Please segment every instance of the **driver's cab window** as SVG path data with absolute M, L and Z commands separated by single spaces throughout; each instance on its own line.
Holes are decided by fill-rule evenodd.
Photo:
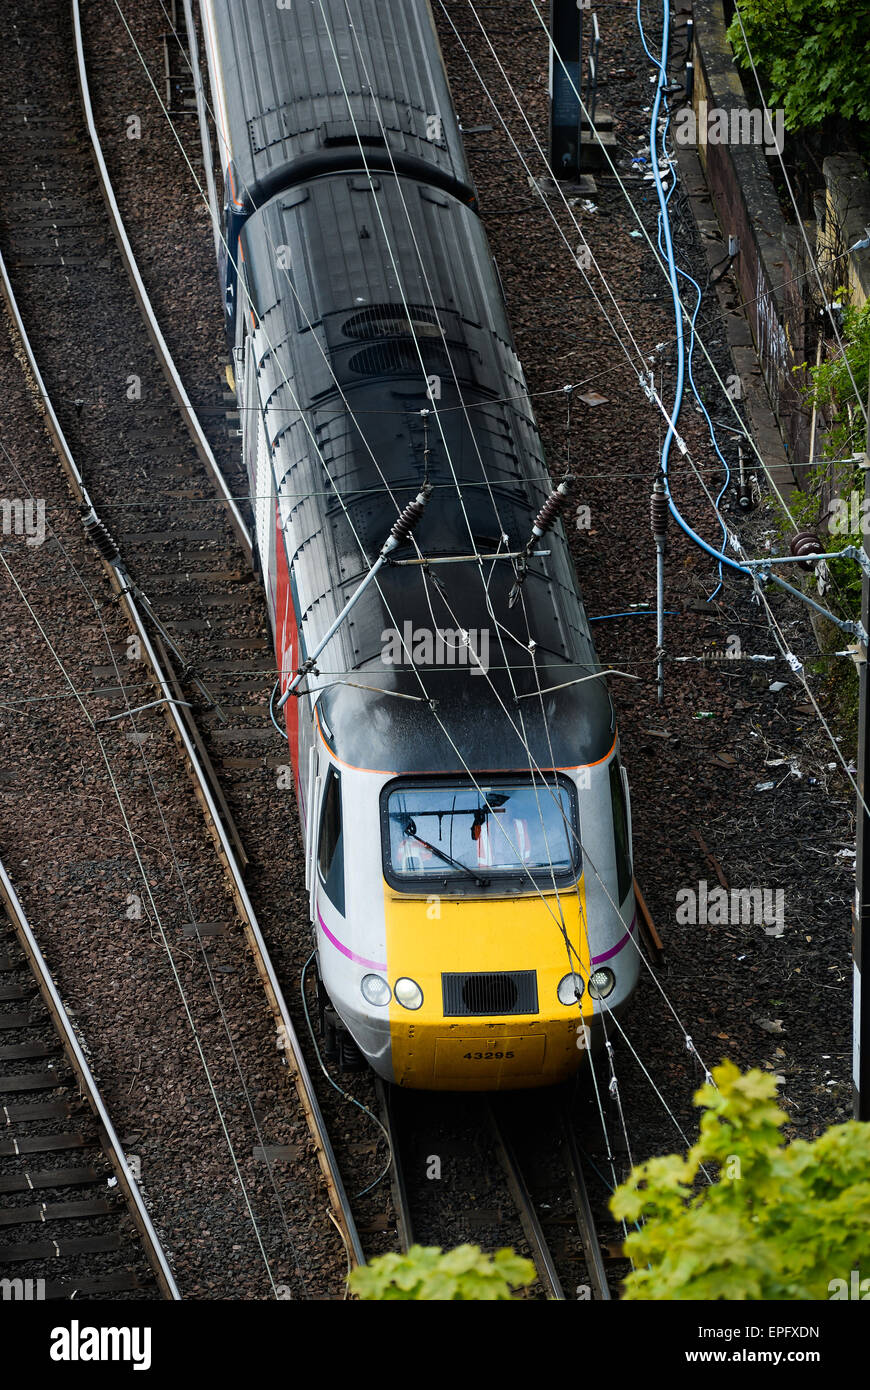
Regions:
M 318 867 L 320 879 L 327 897 L 339 912 L 344 915 L 345 907 L 344 866 L 340 775 L 330 766 L 323 795 L 318 852 Z

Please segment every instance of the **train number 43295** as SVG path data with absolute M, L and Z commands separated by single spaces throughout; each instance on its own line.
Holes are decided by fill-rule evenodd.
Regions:
M 476 1052 L 468 1052 L 462 1055 L 464 1060 L 496 1060 L 511 1059 L 515 1056 L 513 1051 L 480 1051 Z

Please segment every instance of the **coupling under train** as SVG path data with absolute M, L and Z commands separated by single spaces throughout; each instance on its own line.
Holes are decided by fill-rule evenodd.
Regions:
M 487 245 L 428 0 L 292 0 L 202 0 L 202 18 L 224 182 L 221 277 L 260 565 L 272 622 L 283 706 L 301 820 L 323 1025 L 342 1062 L 361 1053 L 382 1077 L 408 1088 L 492 1091 L 556 1083 L 574 1073 L 635 988 L 639 971 L 628 786 L 620 759 L 615 713 L 597 660 L 561 522 L 538 539 L 532 526 L 553 493 L 492 254 Z M 368 584 L 314 662 L 311 657 L 366 579 Z

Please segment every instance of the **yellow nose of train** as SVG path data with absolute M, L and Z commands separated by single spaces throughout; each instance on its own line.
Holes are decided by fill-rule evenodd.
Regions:
M 395 1084 L 421 1089 L 466 1090 L 514 1089 L 556 1083 L 575 1073 L 582 1058 L 583 1033 L 578 1003 L 561 1004 L 556 990 L 572 966 L 583 979 L 589 979 L 590 963 L 585 923 L 585 898 L 582 881 L 575 889 L 554 894 L 474 899 L 416 898 L 396 894 L 385 884 L 388 957 L 402 965 L 402 976 L 417 983 L 424 999 L 417 1009 L 409 1010 L 394 995 L 389 1010 L 392 1059 Z M 566 938 L 579 958 L 569 954 Z

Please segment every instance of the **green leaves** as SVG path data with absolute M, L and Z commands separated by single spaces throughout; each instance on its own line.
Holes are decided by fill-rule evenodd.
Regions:
M 866 403 L 870 365 L 870 300 L 860 308 L 848 305 L 843 308 L 843 352 L 838 351 L 818 366 L 810 368 L 811 385 L 803 391 L 805 405 L 818 407 L 829 424 L 824 440 L 824 459 L 809 474 L 798 521 L 814 529 L 819 523 L 824 550 L 839 551 L 847 544 L 862 546 L 864 529 L 869 523 L 864 505 L 865 479 L 860 465 L 851 461 L 853 455 L 863 453 L 865 438 L 864 418 L 857 402 Z M 860 568 L 851 561 L 830 561 L 829 566 L 843 613 L 852 619 L 860 618 L 862 593 Z M 819 516 L 819 495 L 824 497 L 828 506 L 827 516 Z M 842 300 L 848 291 L 842 286 L 833 293 Z
M 534 1282 L 536 1274 L 533 1264 L 510 1249 L 501 1249 L 490 1257 L 473 1245 L 464 1245 L 445 1253 L 440 1248 L 414 1245 L 406 1255 L 391 1253 L 378 1257 L 352 1272 L 348 1280 L 349 1288 L 362 1300 L 487 1301 L 511 1299 L 513 1290 Z
M 727 34 L 739 63 L 746 68 L 751 68 L 743 31 L 765 88 L 767 104 L 784 108 L 786 126 L 794 131 L 819 124 L 831 115 L 858 121 L 870 121 L 870 34 L 865 7 L 850 0 L 739 0 L 739 16 L 736 12 Z M 755 83 L 750 73 L 750 90 Z
M 615 1217 L 635 1225 L 624 1245 L 635 1267 L 625 1284 L 623 1297 L 630 1300 L 825 1300 L 838 1288 L 849 1290 L 852 1270 L 870 1274 L 870 1125 L 850 1122 L 832 1128 L 813 1141 L 784 1142 L 781 1131 L 788 1117 L 777 1103 L 775 1078 L 757 1069 L 742 1074 L 732 1062 L 723 1062 L 693 1098 L 702 1112 L 698 1139 L 686 1155 L 657 1156 L 634 1168 L 609 1203 Z M 413 1246 L 407 1255 L 389 1253 L 354 1271 L 348 1281 L 352 1292 L 363 1300 L 488 1301 L 511 1299 L 513 1290 L 534 1282 L 533 1264 L 507 1248 L 486 1256 L 477 1246 L 465 1245 L 445 1253 L 437 1247 Z
M 860 308 L 848 305 L 844 306 L 842 336 L 846 353 L 838 352 L 819 366 L 811 368 L 812 385 L 806 393 L 807 403 L 834 410 L 837 415 L 827 443 L 828 458 L 841 458 L 852 452 L 864 450 L 864 423 L 855 394 L 862 404 L 866 403 L 870 360 L 870 300 Z M 848 292 L 841 287 L 835 293 L 842 298 Z M 851 420 L 846 409 L 847 404 L 852 408 Z
M 851 1269 L 870 1268 L 870 1126 L 853 1122 L 834 1127 L 814 1141 L 783 1142 L 780 1130 L 788 1117 L 776 1102 L 774 1077 L 756 1069 L 743 1074 L 726 1061 L 712 1073 L 716 1086 L 704 1085 L 693 1099 L 703 1110 L 699 1138 L 684 1160 L 676 1155 L 652 1159 L 636 1168 L 610 1200 L 615 1217 L 644 1224 L 628 1236 L 624 1248 L 636 1267 L 625 1283 L 626 1300 L 764 1300 L 827 1299 L 833 1279 L 849 1280 Z

